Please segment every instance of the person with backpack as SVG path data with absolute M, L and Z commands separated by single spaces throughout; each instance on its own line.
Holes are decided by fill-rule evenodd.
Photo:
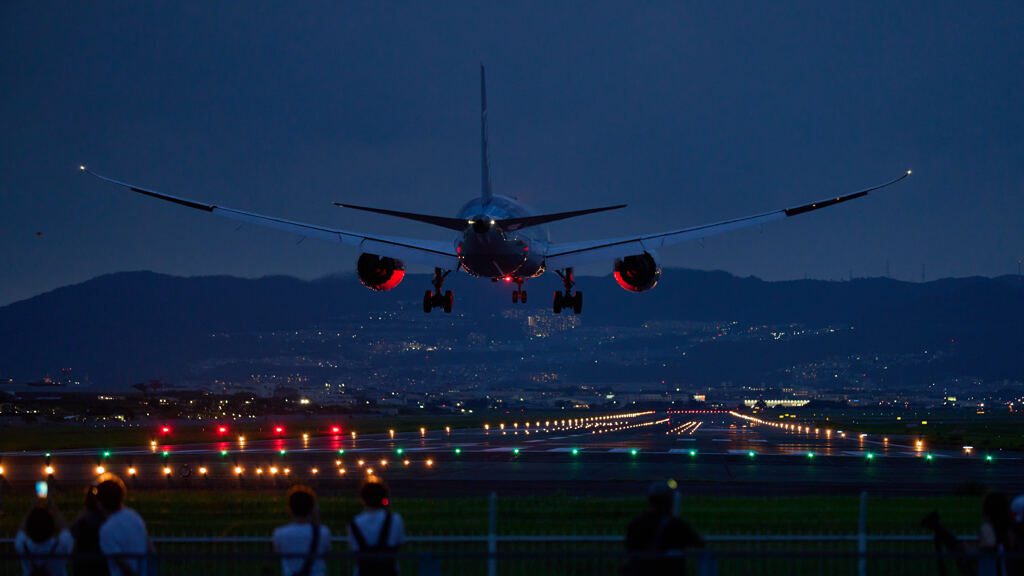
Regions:
M 100 477 L 95 489 L 95 496 L 99 509 L 106 517 L 99 529 L 99 547 L 106 557 L 110 576 L 142 576 L 150 572 L 154 547 L 149 537 L 144 520 L 136 511 L 124 505 L 127 489 L 120 477 L 110 473 L 106 473 Z
M 380 478 L 370 477 L 363 484 L 360 491 L 360 496 L 365 508 L 349 522 L 349 547 L 356 552 L 357 567 L 354 573 L 357 576 L 395 576 L 399 573 L 397 560 L 395 555 L 405 539 L 404 523 L 401 516 L 390 509 L 389 490 Z
M 656 482 L 651 485 L 648 494 L 649 505 L 646 511 L 636 518 L 629 524 L 624 544 L 629 557 L 628 562 L 621 572 L 627 575 L 653 575 L 686 574 L 686 566 L 684 549 L 690 547 L 703 548 L 705 544 L 702 536 L 686 522 L 675 515 L 676 484 L 674 480 L 666 482 Z
M 96 486 L 92 485 L 86 488 L 83 509 L 69 527 L 74 540 L 74 553 L 71 560 L 72 573 L 76 575 L 103 576 L 109 576 L 109 567 L 100 547 L 99 534 L 106 517 L 100 508 L 96 495 Z
M 66 566 L 67 556 L 73 551 L 74 541 L 64 519 L 52 501 L 48 498 L 35 503 L 23 520 L 15 539 L 15 550 L 21 556 L 22 572 L 23 576 L 67 576 Z
M 311 488 L 301 485 L 297 485 L 288 490 L 287 497 L 288 506 L 291 517 L 291 522 L 274 530 L 272 540 L 275 553 L 281 556 L 282 572 L 284 576 L 326 576 L 326 564 L 322 556 L 330 550 L 331 536 L 329 528 L 319 522 L 319 513 L 315 494 Z

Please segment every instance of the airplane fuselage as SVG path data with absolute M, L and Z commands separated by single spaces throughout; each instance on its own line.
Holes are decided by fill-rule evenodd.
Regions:
M 457 216 L 473 223 L 456 238 L 456 249 L 461 267 L 472 276 L 484 278 L 532 278 L 544 273 L 544 256 L 549 238 L 547 226 L 537 226 L 519 230 L 503 230 L 498 222 L 509 219 L 535 215 L 532 210 L 508 197 L 495 194 L 486 205 L 479 198 L 468 201 L 460 210 Z

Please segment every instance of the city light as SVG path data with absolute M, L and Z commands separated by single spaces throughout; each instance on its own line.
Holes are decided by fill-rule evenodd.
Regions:
M 403 463 L 405 466 L 409 466 L 411 462 L 409 459 L 407 459 L 403 461 Z
M 374 472 L 372 468 L 367 468 L 366 470 L 366 474 L 370 476 L 372 476 Z
M 386 467 L 388 462 L 387 461 L 386 459 L 382 459 L 380 460 L 380 464 L 382 467 Z

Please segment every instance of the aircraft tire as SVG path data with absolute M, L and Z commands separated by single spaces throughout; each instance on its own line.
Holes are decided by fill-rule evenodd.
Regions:
M 451 313 L 453 307 L 453 303 L 454 299 L 452 290 L 445 291 L 443 306 L 444 313 Z
M 573 304 L 572 305 L 574 314 L 580 314 L 582 310 L 582 304 L 583 300 L 582 296 L 582 292 L 577 291 L 572 299 Z
M 553 312 L 556 314 L 560 314 L 562 310 L 563 306 L 563 300 L 562 293 L 555 290 L 553 300 Z
M 512 294 L 512 302 L 514 303 L 518 303 L 519 299 L 519 291 L 515 290 Z
M 431 313 L 433 306 L 433 297 L 432 292 L 428 290 L 425 293 L 423 301 L 423 309 L 425 313 Z
M 524 304 L 527 302 L 527 292 L 524 290 L 520 292 L 520 302 Z

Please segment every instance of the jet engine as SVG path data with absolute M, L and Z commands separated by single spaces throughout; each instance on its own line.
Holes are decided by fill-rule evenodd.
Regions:
M 643 254 L 617 259 L 614 264 L 614 278 L 623 289 L 633 292 L 642 292 L 653 288 L 661 277 L 661 270 L 651 253 L 644 252 Z
M 405 274 L 404 263 L 399 260 L 366 253 L 362 253 L 357 262 L 357 273 L 362 284 L 371 290 L 384 291 L 394 289 L 403 279 Z

